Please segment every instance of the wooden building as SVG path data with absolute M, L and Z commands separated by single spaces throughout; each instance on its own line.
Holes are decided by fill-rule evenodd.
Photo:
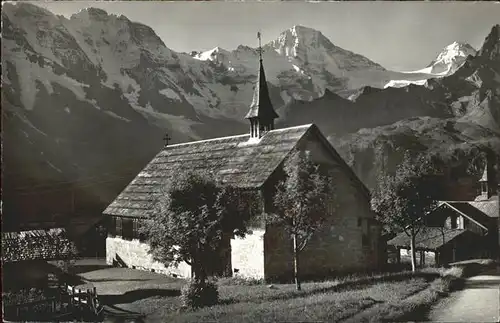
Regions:
M 53 273 L 54 267 L 46 262 L 53 260 L 62 260 L 69 259 L 75 255 L 76 249 L 73 243 L 69 240 L 65 229 L 61 228 L 56 228 L 45 230 L 36 230 L 12 232 L 2 232 L 2 274 L 3 290 L 12 290 L 35 287 L 46 287 L 49 273 Z
M 472 201 L 441 201 L 435 209 L 425 217 L 425 227 L 416 239 L 417 243 L 418 256 L 421 266 L 425 263 L 441 265 L 452 262 L 480 258 L 498 258 L 500 249 L 499 202 L 499 196 L 496 190 L 498 186 L 495 175 L 492 161 L 488 160 L 483 175 L 479 181 L 481 189 L 480 194 Z M 388 245 L 395 247 L 400 261 L 402 256 L 409 256 L 409 238 L 405 233 L 401 233 L 389 241 Z
M 148 246 L 139 234 L 139 227 L 152 213 L 162 191 L 168 190 L 169 179 L 182 171 L 199 169 L 213 172 L 225 183 L 258 193 L 262 213 L 272 213 L 273 189 L 280 179 L 280 170 L 290 152 L 295 149 L 307 152 L 315 162 L 328 172 L 330 181 L 339 187 L 337 208 L 330 207 L 329 221 L 313 238 L 303 252 L 301 262 L 304 267 L 300 269 L 305 276 L 319 276 L 349 271 L 363 271 L 375 269 L 380 265 L 380 225 L 376 220 L 370 206 L 370 194 L 368 190 L 327 140 L 318 128 L 313 124 L 274 130 L 274 120 L 278 117 L 271 103 L 261 58 L 259 74 L 252 102 L 247 116 L 250 126 L 249 133 L 233 136 L 166 146 L 153 159 L 104 211 L 105 215 L 112 218 L 113 227 L 106 242 L 108 264 L 117 263 L 125 266 L 187 277 L 191 275 L 190 267 L 185 262 L 176 267 L 157 263 L 148 255 Z M 292 246 L 290 236 L 284 235 L 284 228 L 272 228 L 265 223 L 252 223 L 252 232 L 243 239 L 228 239 L 226 250 L 221 250 L 219 272 L 213 274 L 233 274 L 270 280 L 290 278 L 293 270 Z

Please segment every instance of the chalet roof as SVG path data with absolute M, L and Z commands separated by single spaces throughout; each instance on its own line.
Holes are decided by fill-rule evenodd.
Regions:
M 482 212 L 490 217 L 495 218 L 496 218 L 500 217 L 499 203 L 498 196 L 494 196 L 489 199 L 490 200 L 469 202 L 469 204 Z
M 32 260 L 51 260 L 64 259 L 73 254 L 74 249 L 74 245 L 67 237 L 65 228 L 54 228 L 46 230 L 35 230 L 12 232 L 2 232 L 2 261 L 7 263 L 12 262 Z
M 474 215 L 476 220 L 491 218 L 499 218 L 499 203 L 498 196 L 493 196 L 488 199 L 477 201 L 440 201 L 441 205 L 443 204 L 447 204 L 455 208 L 460 212 L 465 213 L 473 218 Z
M 419 232 L 416 237 L 416 248 L 422 250 L 434 250 L 438 249 L 447 243 L 451 241 L 459 236 L 463 234 L 475 234 L 468 230 L 456 229 L 450 229 L 434 227 L 426 227 Z M 393 246 L 398 247 L 410 248 L 410 238 L 404 231 L 392 239 L 387 242 L 388 244 Z
M 307 133 L 314 132 L 330 147 L 334 157 L 369 196 L 369 192 L 352 170 L 333 149 L 315 125 L 310 124 L 301 126 L 268 131 L 261 139 L 251 139 L 249 134 L 179 144 L 168 146 L 156 155 L 153 159 L 103 212 L 108 215 L 132 217 L 148 217 L 154 209 L 158 197 L 161 192 L 162 186 L 167 185 L 172 177 L 184 170 L 200 170 L 211 171 L 225 183 L 244 189 L 253 189 L 260 188 L 290 152 Z

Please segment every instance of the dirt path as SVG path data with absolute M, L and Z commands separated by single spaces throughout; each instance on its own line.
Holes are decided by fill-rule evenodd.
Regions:
M 429 320 L 433 322 L 500 322 L 500 272 L 498 269 L 493 272 L 487 273 L 467 279 L 464 289 L 453 293 L 448 297 L 439 302 L 433 308 L 429 314 Z

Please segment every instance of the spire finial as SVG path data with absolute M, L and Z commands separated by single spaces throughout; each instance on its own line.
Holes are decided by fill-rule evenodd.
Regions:
M 261 34 L 260 30 L 257 34 L 257 37 L 259 41 L 259 46 L 258 50 L 260 59 L 261 62 L 262 60 L 262 53 L 261 38 Z

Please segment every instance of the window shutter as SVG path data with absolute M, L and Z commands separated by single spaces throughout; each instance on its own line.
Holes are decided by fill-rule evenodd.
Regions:
M 137 239 L 139 235 L 138 228 L 138 220 L 136 219 L 131 220 L 133 221 L 133 232 L 132 237 L 133 239 Z

